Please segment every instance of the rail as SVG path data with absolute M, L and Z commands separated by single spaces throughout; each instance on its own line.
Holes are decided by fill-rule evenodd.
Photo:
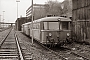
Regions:
M 5 37 L 0 43 L 0 48 L 4 42 L 10 33 L 12 29 L 12 27 L 9 32 Z
M 24 59 L 21 49 L 18 39 L 17 35 L 15 33 L 15 38 L 17 45 L 19 52 L 20 56 L 20 60 L 24 60 Z
M 10 30 L 8 34 L 7 34 L 1 42 L 0 45 L 0 58 L 1 60 L 6 59 L 10 59 L 14 58 L 15 60 L 19 59 L 20 60 L 25 60 L 23 56 L 21 48 L 19 43 L 18 38 L 14 31 L 11 29 Z M 13 36 L 9 34 L 14 34 Z M 15 33 L 13 33 L 13 32 L 14 32 Z M 11 36 L 12 36 L 12 37 L 11 38 Z M 14 39 L 14 37 L 15 37 L 15 38 Z M 2 53 L 2 51 L 3 51 L 3 52 Z

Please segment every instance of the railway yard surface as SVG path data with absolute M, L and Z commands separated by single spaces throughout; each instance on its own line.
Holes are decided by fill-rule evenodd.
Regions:
M 7 30 L 0 32 L 0 60 L 90 60 L 90 46 L 89 44 L 79 43 L 65 44 L 64 46 L 60 47 L 61 46 L 56 46 L 53 48 L 44 46 L 35 41 L 34 41 L 33 45 L 31 42 L 31 38 L 28 37 L 21 32 L 20 31 L 16 31 L 12 29 L 7 29 Z

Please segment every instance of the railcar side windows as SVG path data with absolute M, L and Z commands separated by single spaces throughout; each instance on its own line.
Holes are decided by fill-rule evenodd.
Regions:
M 47 24 L 47 22 L 44 22 L 44 30 L 47 30 L 48 29 Z
M 34 24 L 33 25 L 33 29 L 40 29 L 40 24 L 38 23 Z

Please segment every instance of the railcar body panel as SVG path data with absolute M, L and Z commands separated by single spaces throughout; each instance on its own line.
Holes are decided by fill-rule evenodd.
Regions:
M 30 29 L 29 24 L 30 26 L 31 22 L 27 22 L 29 23 L 22 24 L 22 30 L 26 35 L 30 35 Z
M 34 29 L 33 32 L 33 36 L 36 40 L 40 41 L 40 30 L 38 29 Z
M 54 43 L 57 44 L 60 42 L 61 43 L 66 40 L 67 36 L 67 33 L 71 34 L 71 30 L 63 31 L 46 31 L 42 30 L 41 33 L 42 33 L 41 37 L 42 35 L 42 43 L 44 44 L 49 44 L 51 43 L 47 40 L 47 36 L 49 36 L 49 34 L 52 34 L 52 38 L 54 39 Z M 59 36 L 59 41 L 58 39 Z M 71 35 L 70 36 L 71 38 Z M 47 43 L 47 42 L 48 42 L 49 43 Z

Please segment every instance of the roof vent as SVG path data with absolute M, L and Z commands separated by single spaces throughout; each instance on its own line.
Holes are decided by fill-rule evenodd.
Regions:
M 55 16 L 57 15 L 47 15 L 47 17 L 50 17 Z

